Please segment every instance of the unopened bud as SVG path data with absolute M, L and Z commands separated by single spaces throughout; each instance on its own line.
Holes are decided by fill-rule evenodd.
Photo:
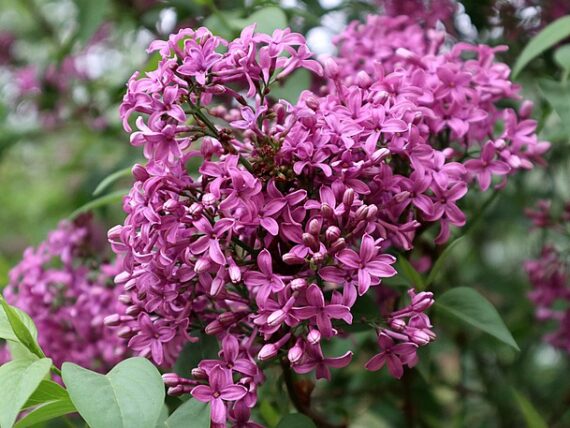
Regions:
M 303 343 L 301 339 L 299 339 L 292 348 L 289 349 L 288 354 L 288 358 L 291 363 L 294 364 L 301 360 L 302 357 L 304 353 L 304 348 Z
M 118 314 L 113 314 L 104 318 L 104 323 L 106 326 L 113 327 L 120 325 L 120 315 Z
M 211 266 L 211 263 L 209 259 L 204 257 L 200 257 L 196 262 L 194 267 L 194 271 L 197 273 L 201 273 L 205 272 L 209 270 Z
M 325 237 L 327 242 L 333 242 L 337 240 L 341 235 L 341 229 L 336 226 L 329 226 L 326 231 L 325 233 Z
M 199 367 L 196 367 L 191 370 L 192 377 L 197 380 L 203 380 L 208 379 L 208 376 L 205 370 Z
M 320 247 L 319 242 L 314 236 L 309 233 L 303 233 L 302 236 L 303 243 L 313 251 L 318 251 Z
M 309 233 L 317 237 L 319 235 L 321 228 L 321 224 L 318 219 L 315 218 L 311 220 L 308 225 L 308 229 Z
M 278 351 L 278 348 L 273 344 L 265 344 L 261 349 L 258 354 L 258 359 L 262 361 L 267 360 L 273 358 L 277 355 Z
M 135 164 L 132 169 L 131 171 L 134 177 L 137 181 L 144 181 L 148 179 L 149 175 L 145 168 L 141 165 L 139 164 Z
M 347 210 L 351 208 L 354 201 L 355 195 L 355 191 L 351 188 L 349 188 L 345 190 L 343 197 L 343 203 Z
M 356 78 L 356 83 L 359 87 L 363 89 L 367 89 L 371 86 L 372 82 L 372 80 L 368 74 L 364 71 L 362 70 L 357 73 Z
M 305 262 L 304 258 L 302 258 L 292 253 L 286 253 L 286 254 L 282 256 L 282 258 L 283 262 L 289 265 L 295 265 L 304 264 Z
M 307 338 L 307 340 L 310 344 L 315 345 L 319 343 L 321 339 L 321 334 L 319 330 L 313 329 L 308 333 Z
M 294 291 L 301 290 L 305 289 L 307 286 L 308 285 L 306 280 L 303 278 L 296 278 L 290 282 L 291 289 Z

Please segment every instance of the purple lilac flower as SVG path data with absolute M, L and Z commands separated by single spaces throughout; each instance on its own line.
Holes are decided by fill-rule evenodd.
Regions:
M 82 218 L 73 223 L 64 221 L 36 248 L 27 248 L 22 261 L 9 272 L 10 281 L 4 291 L 5 299 L 11 304 L 25 311 L 34 320 L 39 332 L 39 345 L 58 367 L 66 360 L 99 371 L 107 371 L 127 355 L 126 341 L 116 336 L 115 332 L 104 325 L 104 318 L 115 313 L 116 321 L 133 318 L 124 314 L 125 308 L 118 300 L 119 289 L 113 285 L 113 277 L 121 271 L 118 263 L 99 263 L 97 255 L 102 249 L 97 246 L 93 228 L 89 221 Z

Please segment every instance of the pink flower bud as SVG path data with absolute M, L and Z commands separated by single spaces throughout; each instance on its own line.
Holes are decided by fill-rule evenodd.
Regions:
M 211 263 L 209 259 L 204 257 L 200 257 L 196 262 L 194 267 L 194 271 L 197 273 L 201 273 L 205 272 L 209 270 L 211 266 Z
M 324 64 L 324 70 L 325 76 L 331 79 L 335 79 L 338 76 L 339 72 L 339 67 L 338 65 L 332 57 L 329 57 L 325 59 Z
M 273 326 L 279 325 L 284 321 L 287 315 L 283 310 L 280 309 L 276 311 L 272 313 L 271 313 L 267 319 L 267 325 L 270 327 L 275 327 Z
M 343 203 L 347 210 L 351 208 L 354 201 L 355 195 L 355 191 L 351 188 L 349 188 L 345 190 L 343 197 Z
M 303 278 L 296 278 L 290 282 L 291 289 L 295 291 L 300 290 L 302 290 L 306 288 L 308 284 L 306 280 Z
M 315 345 L 319 343 L 321 339 L 321 332 L 316 329 L 311 329 L 307 336 L 307 340 L 311 345 Z
M 304 353 L 304 348 L 302 340 L 299 339 L 292 348 L 289 349 L 288 354 L 288 358 L 292 365 L 300 361 Z
M 217 335 L 223 332 L 225 329 L 221 323 L 217 320 L 215 320 L 211 322 L 205 327 L 205 333 L 209 335 Z
M 208 379 L 208 377 L 207 372 L 203 369 L 199 367 L 196 367 L 191 370 L 192 377 L 197 380 L 204 380 Z
M 357 73 L 356 78 L 356 83 L 359 87 L 363 89 L 367 89 L 371 86 L 372 82 L 372 80 L 368 74 L 364 71 L 362 70 Z
M 113 327 L 120 325 L 120 315 L 118 314 L 113 314 L 104 318 L 104 323 L 106 326 Z
M 135 164 L 132 169 L 131 171 L 134 177 L 137 181 L 144 181 L 148 179 L 149 175 L 145 168 L 141 165 L 139 164 Z
M 336 226 L 329 226 L 326 231 L 325 233 L 325 237 L 327 242 L 333 242 L 337 240 L 341 235 L 341 229 Z
M 273 358 L 277 355 L 279 349 L 273 344 L 267 344 L 262 347 L 257 356 L 259 360 L 264 361 Z
M 315 218 L 311 220 L 308 225 L 308 229 L 309 233 L 317 237 L 319 235 L 321 228 L 321 224 L 318 219 Z

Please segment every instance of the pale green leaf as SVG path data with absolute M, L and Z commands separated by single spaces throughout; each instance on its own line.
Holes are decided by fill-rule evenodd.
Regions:
M 277 426 L 277 428 L 316 428 L 315 423 L 310 418 L 303 414 L 299 413 L 294 413 L 286 415 L 284 418 L 283 417 Z
M 12 361 L 0 367 L 0 428 L 8 428 L 12 427 L 20 411 L 41 382 L 49 372 L 52 364 L 51 358 L 43 358 L 38 360 L 29 360 L 23 359 Z
M 190 399 L 176 409 L 176 411 L 165 421 L 164 426 L 167 428 L 188 428 L 188 421 L 193 421 L 192 428 L 210 428 L 210 412 L 209 405 L 201 402 L 194 399 Z
M 76 410 L 69 398 L 47 402 L 37 407 L 16 423 L 15 428 L 26 428 L 42 422 L 51 420 L 61 416 L 76 412 Z
M 155 366 L 147 359 L 136 357 L 123 361 L 116 366 L 105 376 L 83 368 L 71 363 L 64 363 L 62 369 L 62 376 L 72 401 L 80 414 L 92 428 L 154 428 L 162 409 L 165 395 L 165 390 L 160 374 Z

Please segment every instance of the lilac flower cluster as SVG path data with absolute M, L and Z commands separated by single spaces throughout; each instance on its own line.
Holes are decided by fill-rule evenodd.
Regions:
M 391 17 L 399 17 L 404 16 L 412 18 L 416 21 L 424 24 L 429 27 L 434 27 L 438 21 L 447 23 L 452 19 L 457 7 L 455 0 L 408 0 L 404 1 L 398 0 L 376 0 L 377 5 L 381 7 L 384 15 Z
M 568 255 L 568 249 L 560 251 L 551 243 L 547 243 L 543 246 L 539 258 L 526 261 L 524 266 L 533 288 L 528 297 L 536 307 L 536 318 L 540 321 L 553 321 L 557 326 L 555 330 L 545 336 L 545 340 L 552 345 L 570 353 L 570 273 Z M 566 237 L 566 245 L 568 244 L 570 217 L 570 203 L 567 203 L 561 216 L 553 216 L 550 201 L 540 201 L 536 209 L 528 209 L 527 214 L 532 220 L 535 228 L 553 231 L 556 235 Z
M 59 366 L 65 361 L 70 361 L 98 371 L 107 371 L 127 355 L 126 342 L 116 336 L 115 332 L 105 327 L 104 320 L 107 315 L 123 310 L 123 306 L 119 303 L 117 289 L 114 285 L 112 279 L 120 270 L 118 264 L 98 263 L 94 257 L 94 241 L 90 223 L 85 219 L 81 219 L 75 223 L 64 221 L 60 223 L 57 229 L 49 233 L 48 238 L 36 248 L 29 248 L 25 250 L 22 261 L 10 271 L 8 284 L 4 291 L 4 295 L 8 303 L 25 311 L 33 320 L 38 328 L 40 345 L 46 354 Z
M 383 278 L 395 276 L 393 251 L 410 250 L 421 233 L 434 225 L 439 228 L 436 245 L 448 241 L 451 225 L 464 226 L 466 217 L 457 204 L 475 178 L 486 191 L 494 178 L 532 167 L 549 145 L 538 141 L 525 103 L 519 113 L 496 106 L 499 101 L 518 98 L 518 89 L 508 79 L 509 67 L 494 61 L 495 48 L 459 44 L 449 52 L 440 52 L 441 36 L 425 38 L 426 53 L 397 48 L 385 56 L 379 46 L 392 36 L 376 29 L 375 45 L 363 53 L 357 41 L 338 58 L 325 60 L 323 68 L 311 55 L 301 35 L 278 29 L 272 35 L 258 34 L 251 25 L 230 43 L 204 29 L 186 29 L 150 46 L 149 52 L 158 51 L 162 58 L 156 70 L 131 77 L 121 108 L 124 128 L 131 133 L 131 144 L 142 147 L 148 164 L 133 167 L 135 183 L 124 203 L 126 222 L 108 231 L 112 248 L 124 259 L 123 270 L 114 280 L 125 289 L 119 300 L 127 304 L 126 315 L 107 318 L 134 351 L 164 366 L 172 365 L 185 342 L 199 340 L 190 333 L 198 328 L 221 342 L 219 359 L 201 361 L 190 380 L 168 373 L 164 379 L 173 394 L 191 393 L 196 399 L 211 403 L 213 426 L 223 426 L 229 417 L 237 426 L 246 426 L 264 372 L 255 361 L 278 359 L 298 373 L 316 372 L 317 378 L 330 378 L 330 368 L 344 367 L 351 361 L 352 351 L 339 356 L 324 355 L 322 344 L 343 332 L 343 327 L 353 322 L 352 308 L 358 298 L 379 288 Z M 400 378 L 404 365 L 412 367 L 417 361 L 416 349 L 435 339 L 425 312 L 433 302 L 432 294 L 410 292 L 411 306 L 392 312 L 379 334 L 380 354 L 367 363 L 372 371 L 386 364 L 393 375 Z M 301 67 L 310 70 L 324 81 L 320 94 L 304 91 L 295 105 L 271 97 L 271 87 Z M 383 21 L 371 17 L 363 27 L 353 24 L 339 43 L 347 45 Z M 198 162 L 198 172 L 190 170 Z

